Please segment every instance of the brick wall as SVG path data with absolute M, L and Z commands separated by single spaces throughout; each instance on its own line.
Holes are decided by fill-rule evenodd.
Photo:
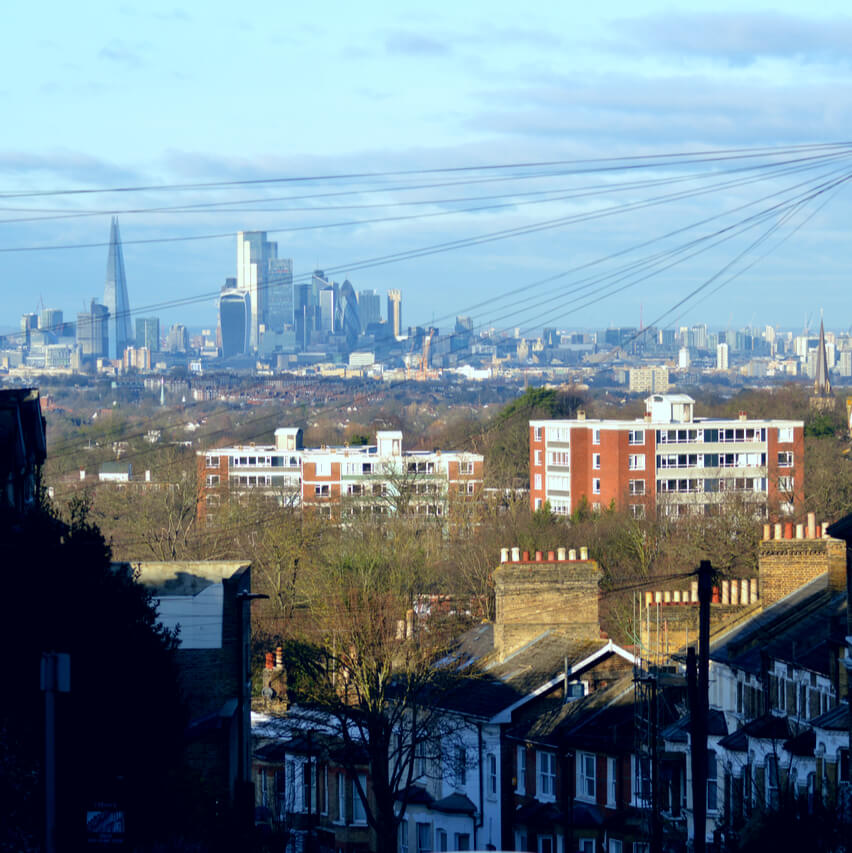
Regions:
M 496 608 L 494 631 L 495 648 L 501 660 L 536 637 L 550 629 L 565 630 L 576 640 L 596 640 L 600 638 L 599 613 L 599 583 L 601 572 L 597 562 L 590 560 L 503 563 L 494 573 Z

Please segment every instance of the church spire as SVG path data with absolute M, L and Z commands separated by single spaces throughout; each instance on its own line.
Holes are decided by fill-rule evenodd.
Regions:
M 821 397 L 829 397 L 832 393 L 828 367 L 823 320 L 821 319 L 819 341 L 817 352 L 817 363 L 814 384 L 814 394 Z

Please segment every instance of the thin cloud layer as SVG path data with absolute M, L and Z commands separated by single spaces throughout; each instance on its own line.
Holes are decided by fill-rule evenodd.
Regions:
M 700 57 L 721 60 L 732 66 L 743 67 L 751 65 L 763 58 L 776 58 L 848 64 L 852 47 L 852 17 L 835 17 L 817 20 L 771 12 L 714 13 L 710 12 L 656 14 L 616 20 L 612 28 L 620 38 L 612 48 L 621 49 L 628 47 L 636 53 L 652 52 L 683 57 Z

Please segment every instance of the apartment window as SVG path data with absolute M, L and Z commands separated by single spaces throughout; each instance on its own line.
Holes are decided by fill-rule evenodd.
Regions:
M 651 796 L 651 790 L 650 759 L 647 757 L 637 756 L 633 755 L 631 759 L 633 775 L 632 805 L 639 807 L 644 807 L 650 804 Z
M 570 451 L 550 451 L 550 463 L 551 465 L 567 467 L 570 466 Z
M 555 853 L 554 839 L 552 835 L 542 835 L 537 835 L 537 853 Z
M 497 763 L 496 755 L 492 754 L 488 754 L 488 792 L 491 797 L 496 797 L 498 788 Z
M 526 750 L 524 746 L 516 746 L 516 792 L 522 794 L 526 794 Z
M 205 462 L 207 468 L 219 468 L 220 460 L 219 456 L 213 456 L 207 455 Z
M 220 482 L 220 477 L 217 473 L 217 475 L 207 475 L 206 480 L 206 486 L 211 487 L 219 486 Z
M 315 496 L 329 496 L 330 492 L 328 483 L 323 485 L 315 485 Z
M 645 495 L 645 480 L 639 479 L 640 480 L 631 479 L 629 482 L 629 495 Z
M 628 441 L 629 445 L 644 445 L 645 441 L 645 430 L 630 430 L 628 433 Z
M 777 810 L 779 806 L 779 786 L 778 761 L 776 755 L 769 755 L 766 759 L 765 769 L 767 805 L 770 809 Z M 708 786 L 709 784 L 709 771 L 708 773 Z
M 600 434 L 601 432 L 599 428 L 595 428 L 597 429 L 593 429 L 593 445 L 600 445 Z
M 596 796 L 596 759 L 594 754 L 582 752 L 577 752 L 577 797 L 581 799 L 594 801 Z
M 409 849 L 408 840 L 408 821 L 404 818 L 399 825 L 399 847 L 400 853 L 408 853 Z
M 455 751 L 455 765 L 454 769 L 455 777 L 455 784 L 457 788 L 466 785 L 467 774 L 466 759 L 466 749 L 462 746 L 458 746 Z
M 469 496 L 475 494 L 475 482 L 468 482 L 466 485 L 466 492 Z
M 319 477 L 326 477 L 331 476 L 331 465 L 330 461 L 319 461 L 315 463 L 315 475 Z
M 645 470 L 645 454 L 630 454 L 628 458 L 628 466 L 629 470 Z
M 542 476 L 539 472 L 534 475 L 534 488 L 539 491 L 542 487 Z
M 456 851 L 465 851 L 470 850 L 470 833 L 454 833 L 454 842 Z
M 539 448 L 534 451 L 534 464 L 539 467 L 542 463 L 542 452 Z
M 346 824 L 346 776 L 342 773 L 337 773 L 337 808 L 338 822 L 342 824 Z
M 534 441 L 542 441 L 544 438 L 544 428 L 540 426 L 536 426 L 534 429 Z
M 601 467 L 601 454 L 595 452 L 592 456 L 592 465 L 593 469 L 599 470 Z
M 646 508 L 644 504 L 630 504 L 630 510 L 631 516 L 635 519 L 646 519 Z
M 459 475 L 470 475 L 474 474 L 474 463 L 471 461 L 459 461 Z
M 592 483 L 592 492 L 597 495 L 601 493 L 601 482 L 600 478 L 593 478 Z
M 442 829 L 437 829 L 436 833 L 437 851 L 448 851 L 448 836 L 446 830 Z
M 556 756 L 552 753 L 537 751 L 536 755 L 538 768 L 538 793 L 541 799 L 553 799 L 555 795 Z
M 430 823 L 424 822 L 416 822 L 417 838 L 417 849 L 418 853 L 431 853 L 432 849 L 432 827 Z
M 780 468 L 784 467 L 784 468 L 793 466 L 793 451 L 778 451 L 778 467 Z
M 534 508 L 536 511 L 542 508 L 543 502 L 541 498 L 535 498 L 535 504 Z
M 617 760 L 612 757 L 607 757 L 607 806 L 614 808 L 616 804 L 617 784 Z
M 778 443 L 792 443 L 794 439 L 793 436 L 793 427 L 782 427 L 778 429 Z
M 717 776 L 718 772 L 717 767 L 716 754 L 714 750 L 707 750 L 707 812 L 716 812 L 718 808 Z
M 365 825 L 367 822 L 366 807 L 361 795 L 358 790 L 358 786 L 353 782 L 353 824 L 360 825 Z M 367 779 L 366 774 L 358 773 L 358 779 L 362 791 L 366 794 L 366 787 Z
M 780 476 L 778 479 L 778 485 L 779 491 L 789 493 L 793 491 L 794 487 L 794 478 L 791 476 Z

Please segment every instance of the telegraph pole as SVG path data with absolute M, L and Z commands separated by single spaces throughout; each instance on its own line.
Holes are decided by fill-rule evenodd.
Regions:
M 690 714 L 691 756 L 693 804 L 693 849 L 695 853 L 705 853 L 706 845 L 707 735 L 709 708 L 709 656 L 710 606 L 712 591 L 713 568 L 710 562 L 705 560 L 700 563 L 698 570 L 699 619 L 698 658 L 696 663 L 695 647 L 689 647 L 687 654 L 687 672 Z
M 55 693 L 70 691 L 70 656 L 66 653 L 42 653 L 41 666 L 41 689 L 45 695 L 45 768 L 44 772 L 45 792 L 45 853 L 55 853 L 56 849 L 56 742 L 55 719 Z

